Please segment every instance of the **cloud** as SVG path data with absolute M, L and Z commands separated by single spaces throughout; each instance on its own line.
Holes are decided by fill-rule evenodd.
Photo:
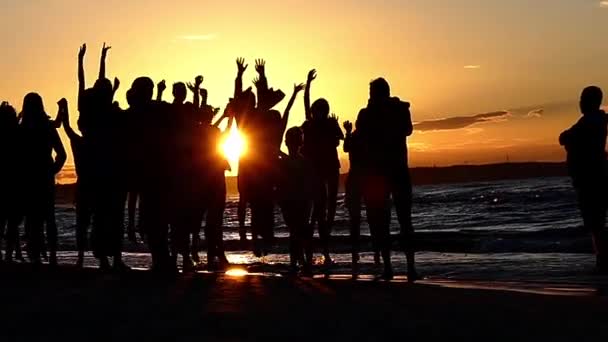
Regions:
M 599 3 L 599 7 L 602 8 L 608 8 L 608 1 L 600 1 Z
M 194 41 L 208 41 L 217 39 L 217 34 L 213 33 L 209 34 L 199 35 L 185 35 L 177 37 L 179 40 Z
M 462 68 L 467 69 L 479 69 L 482 67 L 479 65 L 466 65 Z
M 540 108 L 532 110 L 527 113 L 526 117 L 531 118 L 535 118 L 542 117 L 542 116 L 544 113 L 544 108 Z
M 476 124 L 503 121 L 511 114 L 507 111 L 496 111 L 468 116 L 451 117 L 435 120 L 423 121 L 415 124 L 414 129 L 420 131 L 429 131 L 452 130 L 465 128 Z

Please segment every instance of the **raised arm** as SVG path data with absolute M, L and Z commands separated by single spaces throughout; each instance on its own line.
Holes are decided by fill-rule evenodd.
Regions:
M 55 156 L 54 160 L 53 169 L 54 174 L 57 174 L 61 170 L 64 165 L 67 158 L 67 154 L 56 129 L 52 127 L 51 132 L 51 143 L 52 147 L 55 152 Z
M 351 122 L 350 121 L 346 121 L 342 124 L 346 132 L 345 140 L 343 146 L 343 151 L 346 153 L 350 153 L 352 149 L 352 132 L 353 126 Z
M 103 79 L 107 77 L 105 75 L 106 71 L 106 59 L 108 50 L 111 49 L 111 46 L 106 46 L 106 45 L 104 41 L 101 53 L 100 66 L 98 79 Z
M 112 92 L 112 96 L 113 98 L 116 92 L 119 88 L 120 84 L 120 80 L 116 77 L 114 79 Z
M 281 122 L 281 136 L 284 134 L 288 123 L 290 112 L 291 109 L 299 92 L 301 92 L 304 88 L 304 84 L 294 84 L 294 89 L 291 97 L 284 111 L 284 113 Z
M 189 90 L 193 93 L 193 103 L 194 107 L 198 110 L 200 107 L 201 109 L 200 101 L 200 97 L 199 93 L 200 85 L 202 84 L 203 80 L 203 76 L 198 75 L 200 76 L 195 77 L 195 79 L 194 83 L 187 83 L 187 86 Z
M 159 102 L 161 102 L 163 93 L 164 92 L 166 88 L 166 83 L 164 79 L 157 84 L 157 96 L 156 100 Z
M 258 80 L 260 81 L 256 82 L 256 86 L 258 90 L 258 97 L 261 89 L 263 93 L 264 91 L 268 90 L 268 83 L 267 78 L 265 72 L 265 63 L 266 63 L 264 59 L 258 59 L 254 62 L 256 63 L 255 68 L 255 69 L 259 76 Z
M 85 84 L 84 63 L 84 57 L 86 53 L 86 44 L 84 44 L 79 48 L 78 59 L 78 109 L 80 110 L 82 106 L 83 96 L 85 88 Z
M 68 101 L 64 98 L 58 102 L 61 121 L 63 125 L 65 131 L 68 137 L 71 141 L 83 138 L 75 132 L 72 128 L 70 122 L 68 106 Z
M 317 70 L 313 69 L 308 73 L 304 96 L 305 116 L 306 120 L 311 120 L 312 118 L 312 114 L 310 108 L 311 107 L 310 102 L 310 89 L 312 81 L 316 79 L 316 71 Z
M 245 64 L 245 59 L 243 58 L 237 58 L 236 62 L 237 66 L 237 76 L 235 80 L 235 83 L 234 98 L 238 98 L 242 93 L 243 92 L 242 88 L 243 82 L 242 83 L 242 78 L 249 64 Z

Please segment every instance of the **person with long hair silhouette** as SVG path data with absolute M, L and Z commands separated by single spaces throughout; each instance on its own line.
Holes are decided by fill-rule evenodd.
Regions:
M 5 260 L 10 263 L 14 258 L 19 260 L 22 259 L 19 238 L 19 226 L 22 220 L 23 197 L 18 185 L 22 183 L 20 167 L 20 159 L 22 156 L 20 149 L 21 145 L 19 137 L 19 125 L 16 111 L 7 101 L 0 103 L 0 155 L 3 161 L 4 166 L 0 168 L 0 237 L 4 236 L 6 244 L 5 251 Z M 2 256 L 0 251 L 0 261 Z
M 605 148 L 606 144 L 608 117 L 601 108 L 603 97 L 602 90 L 594 85 L 584 89 L 581 94 L 579 103 L 582 116 L 573 126 L 562 133 L 559 138 L 560 143 L 565 149 L 567 153 L 567 164 L 569 173 L 576 191 L 584 228 L 591 235 L 596 258 L 597 271 L 603 274 L 608 273 L 608 239 L 606 229 L 606 211 L 608 207 L 608 179 L 607 158 Z
M 302 149 L 303 155 L 312 162 L 315 196 L 312 218 L 312 224 L 318 224 L 319 235 L 323 254 L 326 266 L 332 263 L 329 250 L 329 242 L 336 209 L 340 165 L 337 148 L 344 137 L 337 119 L 334 115 L 330 116 L 330 109 L 328 101 L 321 98 L 310 104 L 310 91 L 312 82 L 316 79 L 316 70 L 313 69 L 308 73 L 304 96 L 304 100 L 306 120 L 302 126 L 304 134 L 304 144 Z
M 50 210 L 54 210 L 55 176 L 62 168 L 66 160 L 66 153 L 58 134 L 45 112 L 42 98 L 37 93 L 29 93 L 24 98 L 19 132 L 21 136 L 22 147 L 23 183 L 23 192 L 25 200 L 24 212 L 28 256 L 33 263 L 39 266 L 42 246 L 44 242 L 43 226 Z M 47 237 L 49 241 L 50 263 L 56 264 L 56 247 L 57 238 L 56 231 L 47 231 Z
M 406 255 L 408 270 L 408 281 L 413 282 L 417 280 L 418 276 L 415 269 L 414 230 L 411 217 L 412 195 L 412 187 L 409 172 L 407 150 L 407 137 L 411 135 L 413 130 L 409 104 L 391 96 L 388 82 L 382 78 L 378 78 L 370 83 L 368 105 L 359 112 L 356 124 L 365 152 L 366 169 L 364 190 L 364 194 L 370 227 L 376 240 L 376 245 L 381 251 L 384 264 L 383 278 L 388 279 L 393 279 L 393 272 L 391 262 L 390 214 L 391 210 L 390 197 L 392 196 L 401 230 L 400 244 Z

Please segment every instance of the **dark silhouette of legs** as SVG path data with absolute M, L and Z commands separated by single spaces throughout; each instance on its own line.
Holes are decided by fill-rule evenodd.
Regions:
M 600 185 L 596 187 L 592 185 L 578 187 L 577 191 L 579 206 L 583 220 L 584 227 L 586 231 L 590 232 L 596 257 L 597 270 L 602 273 L 608 272 L 608 243 L 605 226 L 606 222 L 606 204 L 603 199 L 604 193 L 604 187 Z
M 130 191 L 128 194 L 128 224 L 127 228 L 128 232 L 128 238 L 132 243 L 136 242 L 136 230 L 138 230 L 136 227 L 136 214 L 138 198 L 139 197 L 138 192 L 134 191 Z M 144 238 L 140 228 L 139 230 L 142 239 Z M 141 221 L 137 219 L 138 223 Z
M 361 188 L 361 176 L 352 170 L 348 175 L 346 182 L 346 192 L 345 201 L 349 212 L 350 222 L 350 230 L 352 250 L 352 254 L 353 274 L 358 273 L 358 267 L 360 247 L 360 232 L 361 210 L 361 201 L 362 197 Z
M 76 202 L 76 241 L 78 252 L 77 266 L 82 267 L 84 262 L 84 254 L 87 248 L 88 232 L 90 225 L 91 225 L 92 211 L 91 195 L 84 185 L 77 183 Z
M 329 246 L 330 232 L 327 219 L 327 211 L 328 195 L 326 179 L 320 175 L 315 175 L 315 198 L 313 206 L 312 222 L 317 222 L 318 226 L 319 236 L 323 255 L 327 264 L 331 263 L 331 259 L 329 251 Z
M 247 239 L 247 232 L 245 224 L 247 205 L 248 203 L 246 198 L 241 194 L 239 197 L 238 207 L 237 209 L 237 213 L 239 225 L 239 235 L 241 242 L 245 242 Z
M 49 191 L 49 198 L 47 201 L 48 204 L 46 208 L 47 211 L 46 216 L 46 232 L 47 244 L 49 252 L 49 263 L 52 267 L 57 265 L 57 258 L 56 254 L 57 250 L 57 242 L 58 234 L 55 215 L 55 207 L 54 188 L 53 184 L 53 191 Z
M 372 233 L 372 237 L 375 241 L 376 246 L 380 249 L 381 254 L 384 264 L 384 272 L 383 277 L 386 279 L 392 279 L 393 275 L 391 260 L 390 216 L 390 193 L 389 180 L 387 176 L 380 173 L 371 173 L 366 176 L 364 187 L 364 194 L 367 212 L 367 217 Z
M 400 244 L 402 249 L 406 255 L 408 270 L 408 281 L 414 282 L 418 277 L 415 267 L 415 239 L 411 213 L 412 207 L 412 187 L 408 170 L 406 166 L 405 168 L 394 169 L 394 172 L 391 176 L 391 186 L 394 204 L 401 229 L 400 236 Z
M 327 183 L 327 196 L 328 200 L 327 209 L 327 224 L 329 233 L 331 234 L 332 229 L 335 218 L 337 202 L 337 198 L 339 183 L 339 179 L 340 175 L 339 173 L 339 169 L 334 169 L 336 170 L 331 171 L 326 175 Z

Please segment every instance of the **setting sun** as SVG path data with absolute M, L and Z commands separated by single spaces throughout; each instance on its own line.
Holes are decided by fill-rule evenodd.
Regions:
M 239 159 L 246 151 L 246 141 L 242 134 L 237 129 L 236 125 L 233 125 L 230 130 L 229 134 L 221 144 L 221 150 L 224 155 L 228 160 L 231 165 L 237 165 Z

